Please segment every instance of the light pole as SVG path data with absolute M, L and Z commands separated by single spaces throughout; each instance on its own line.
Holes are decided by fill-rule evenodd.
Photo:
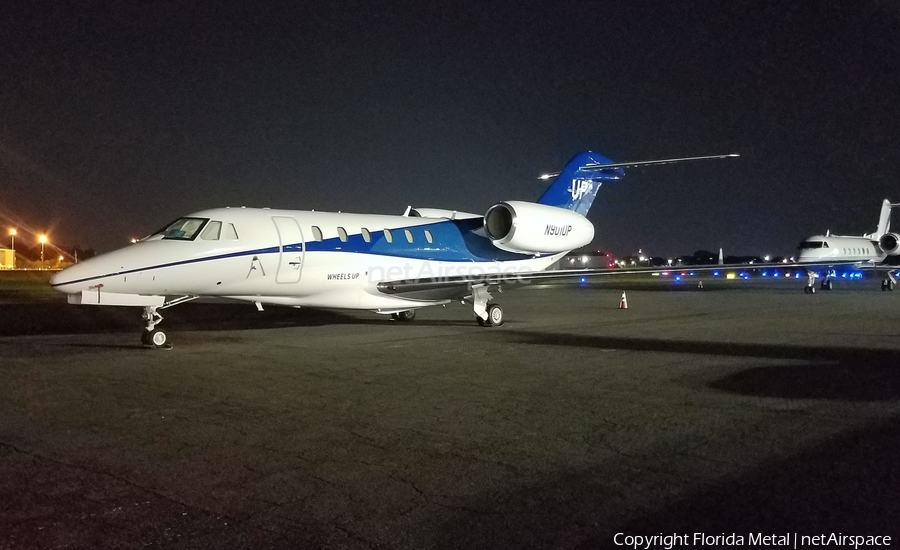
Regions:
M 9 235 L 11 239 L 11 247 L 13 254 L 12 268 L 15 269 L 16 265 L 15 244 L 15 237 L 17 234 L 17 230 L 14 228 L 9 228 Z
M 41 256 L 40 254 L 41 270 L 45 269 L 44 265 L 44 246 L 47 241 L 47 236 L 43 234 L 39 236 L 39 241 L 41 245 Z

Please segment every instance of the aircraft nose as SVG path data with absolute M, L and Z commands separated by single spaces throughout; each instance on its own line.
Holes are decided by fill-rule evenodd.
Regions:
M 57 291 L 65 293 L 76 293 L 84 289 L 78 284 L 78 280 L 82 278 L 86 275 L 85 270 L 85 261 L 71 266 L 60 271 L 51 276 L 50 281 L 51 286 Z

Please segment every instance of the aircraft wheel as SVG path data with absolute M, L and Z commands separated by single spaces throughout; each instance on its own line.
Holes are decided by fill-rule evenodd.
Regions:
M 804 287 L 804 293 L 807 294 L 811 294 L 815 293 L 815 287 L 811 285 L 808 285 Z
M 832 290 L 833 288 L 833 281 L 829 280 L 821 282 L 821 289 L 824 290 Z
M 889 291 L 893 291 L 895 286 L 895 283 L 892 281 L 888 281 L 887 286 L 887 290 Z
M 881 289 L 882 291 L 886 291 L 887 289 L 887 282 L 888 281 L 884 280 L 881 283 Z
M 143 331 L 141 340 L 144 345 L 156 348 L 166 347 L 168 339 L 167 335 L 164 331 L 157 329 L 152 330 L 145 330 Z
M 414 310 L 407 310 L 391 314 L 391 319 L 395 321 L 405 322 L 409 322 L 414 319 L 416 314 Z
M 488 306 L 487 311 L 488 317 L 488 321 L 491 326 L 501 326 L 503 323 L 503 311 L 501 307 L 497 304 L 493 304 Z

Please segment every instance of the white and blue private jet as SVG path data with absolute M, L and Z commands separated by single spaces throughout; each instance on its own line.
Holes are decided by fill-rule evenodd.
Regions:
M 544 271 L 568 252 L 591 243 L 595 229 L 586 216 L 602 183 L 621 178 L 625 168 L 690 160 L 733 157 L 737 154 L 625 163 L 615 163 L 597 153 L 585 152 L 576 155 L 560 173 L 542 177 L 554 180 L 537 202 L 503 201 L 489 207 L 484 215 L 429 208 L 408 208 L 403 216 L 246 208 L 218 208 L 196 212 L 180 218 L 134 244 L 78 263 L 52 276 L 51 285 L 68 296 L 69 303 L 80 304 L 142 307 L 145 324 L 141 342 L 149 347 L 169 347 L 167 334 L 159 329 L 160 310 L 201 297 L 219 297 L 254 302 L 260 310 L 266 304 L 300 307 L 370 310 L 405 322 L 413 319 L 416 309 L 459 301 L 471 303 L 476 321 L 483 326 L 501 326 L 504 312 L 491 295 L 501 284 L 569 275 L 586 271 Z

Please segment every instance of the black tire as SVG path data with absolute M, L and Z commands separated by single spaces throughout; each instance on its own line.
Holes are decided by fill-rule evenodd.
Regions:
M 141 341 L 142 345 L 147 346 L 153 345 L 152 344 L 150 337 L 151 331 L 146 329 L 144 329 L 141 334 Z
M 503 310 L 499 305 L 495 304 L 490 304 L 487 309 L 488 319 L 487 323 L 491 326 L 502 326 L 504 319 Z
M 416 314 L 416 310 L 407 310 L 397 313 L 398 316 L 397 319 L 402 322 L 410 322 L 415 319 Z
M 150 346 L 157 348 L 166 347 L 168 339 L 166 333 L 161 330 L 155 329 L 149 332 L 147 337 Z
M 477 315 L 475 315 L 475 319 L 478 325 L 482 327 L 486 326 L 487 324 L 487 322 Z

